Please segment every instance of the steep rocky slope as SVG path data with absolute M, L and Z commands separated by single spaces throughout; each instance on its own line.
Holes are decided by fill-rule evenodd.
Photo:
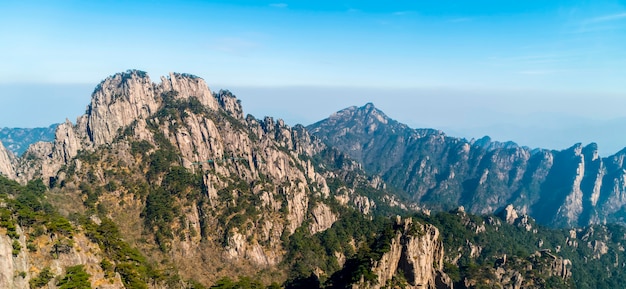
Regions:
M 453 283 L 443 270 L 444 249 L 438 229 L 433 226 L 413 222 L 411 218 L 403 220 L 398 216 L 395 224 L 396 228 L 395 234 L 390 241 L 389 247 L 379 260 L 374 261 L 372 273 L 376 275 L 375 279 L 367 280 L 363 276 L 356 285 L 359 288 L 368 288 L 377 289 L 395 285 L 400 282 L 396 279 L 403 278 L 407 281 L 403 288 L 453 288 Z
M 9 152 L 7 151 L 2 142 L 0 142 L 0 175 L 3 175 L 9 177 L 15 177 L 15 171 L 14 166 L 13 155 Z
M 34 181 L 23 187 L 5 178 L 0 176 L 0 253 L 0 288 L 57 288 L 59 282 L 73 272 L 84 272 L 88 278 L 87 282 L 99 288 L 119 288 L 123 287 L 120 275 L 105 269 L 101 264 L 106 258 L 106 254 L 100 245 L 91 238 L 91 233 L 80 227 L 72 225 L 68 220 L 53 211 L 43 195 L 46 188 L 41 182 Z
M 280 281 L 285 271 L 280 265 L 284 259 L 289 238 L 299 229 L 310 235 L 328 230 L 346 209 L 372 214 L 377 211 L 407 208 L 396 199 L 380 190 L 385 186 L 377 179 L 368 177 L 356 163 L 311 137 L 303 127 L 290 127 L 269 117 L 258 119 L 251 116 L 244 117 L 240 102 L 229 91 L 211 92 L 203 79 L 192 75 L 172 73 L 155 85 L 143 71 L 129 71 L 110 76 L 96 87 L 86 113 L 78 118 L 75 125 L 68 121 L 59 125 L 53 142 L 34 143 L 20 158 L 12 161 L 16 172 L 8 171 L 8 175 L 23 183 L 39 178 L 63 196 L 54 203 L 61 211 L 110 218 L 118 224 L 126 239 L 139 247 L 152 261 L 163 263 L 166 269 L 179 271 L 183 277 L 195 279 L 207 284 L 222 276 L 265 274 L 260 277 Z M 333 272 L 318 272 L 329 275 Z
M 555 226 L 574 226 L 617 221 L 623 222 L 626 200 L 623 196 L 626 188 L 625 150 L 606 158 L 599 157 L 596 144 L 585 145 L 577 144 L 566 150 L 554 151 L 539 149 L 533 150 L 510 143 L 497 143 L 485 138 L 473 141 L 445 136 L 444 132 L 428 129 L 414 129 L 389 118 L 370 103 L 362 107 L 351 107 L 334 114 L 327 119 L 307 127 L 311 133 L 362 163 L 367 171 L 380 175 L 389 184 L 408 193 L 415 203 L 434 209 L 451 209 L 462 205 L 471 212 L 481 214 L 492 213 L 510 204 L 544 224 Z
M 302 126 L 290 127 L 268 116 L 262 119 L 244 115 L 240 102 L 228 91 L 211 92 L 203 80 L 193 75 L 173 73 L 154 84 L 143 71 L 129 71 L 112 75 L 96 87 L 85 115 L 58 125 L 54 141 L 32 144 L 26 153 L 17 158 L 8 153 L 2 161 L 7 176 L 24 184 L 24 188 L 0 176 L 0 189 L 15 190 L 0 197 L 0 285 L 56 288 L 65 282 L 84 282 L 96 288 L 233 288 L 283 287 L 288 288 L 381 288 L 386 286 L 410 288 L 481 288 L 485 286 L 509 288 L 567 288 L 574 279 L 578 288 L 618 287 L 625 282 L 620 270 L 625 257 L 623 248 L 625 231 L 619 228 L 596 226 L 570 231 L 545 229 L 511 205 L 502 211 L 501 219 L 494 216 L 475 216 L 458 209 L 451 213 L 439 212 L 431 214 L 415 205 L 408 205 L 379 177 L 366 174 L 359 163 L 313 136 Z M 513 144 L 501 144 L 482 140 L 466 144 L 478 156 L 493 152 L 519 149 Z M 449 154 L 445 135 L 433 130 L 407 130 L 408 138 L 442 138 L 442 155 Z M 404 129 L 374 109 L 375 119 L 367 125 L 373 133 L 386 127 L 381 123 L 394 124 L 392 131 Z M 379 150 L 390 158 L 379 165 L 391 169 L 399 151 Z M 439 170 L 434 161 L 429 155 L 423 169 Z M 550 171 L 534 173 L 549 179 Z M 356 147 L 364 153 L 358 158 L 367 159 L 369 152 Z M 372 145 L 383 138 L 376 132 Z M 490 164 L 489 171 L 497 172 L 498 165 Z M 454 182 L 449 181 L 449 194 L 453 194 Z M 547 151 L 555 159 L 568 159 Z M 508 188 L 500 183 L 494 183 L 494 188 Z M 579 187 L 589 186 L 583 177 Z M 516 163 L 503 153 L 507 163 Z M 540 152 L 528 152 L 530 159 Z M 453 176 L 462 170 L 450 169 Z M 435 140 L 429 146 L 441 145 Z

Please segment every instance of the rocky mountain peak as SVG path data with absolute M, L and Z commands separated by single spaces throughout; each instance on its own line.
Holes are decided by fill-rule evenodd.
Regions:
M 112 75 L 105 79 L 97 86 L 92 95 L 91 103 L 88 107 L 86 116 L 87 120 L 86 128 L 86 132 L 91 142 L 96 145 L 100 145 L 111 142 L 118 129 L 126 126 L 138 118 L 145 118 L 158 109 L 158 103 L 155 97 L 155 87 L 146 73 L 135 70 L 129 70 L 129 71 Z
M 213 96 L 218 102 L 221 108 L 225 110 L 229 114 L 239 120 L 243 120 L 243 111 L 240 100 L 237 99 L 230 91 L 226 90 L 221 90 Z
M 180 101 L 194 103 L 209 111 L 216 111 L 221 110 L 238 120 L 243 120 L 243 112 L 239 101 L 229 91 L 221 91 L 216 94 L 212 93 L 206 83 L 202 78 L 187 73 L 171 73 L 166 77 L 161 77 L 161 84 L 153 83 L 147 73 L 139 70 L 129 70 L 125 72 L 117 73 L 106 78 L 95 88 L 85 114 L 79 117 L 75 125 L 68 121 L 57 127 L 55 140 L 50 143 L 35 144 L 25 153 L 31 157 L 20 160 L 21 164 L 16 165 L 16 179 L 24 182 L 35 177 L 40 177 L 47 181 L 49 177 L 54 177 L 60 168 L 65 165 L 82 150 L 93 150 L 103 145 L 110 145 L 124 130 L 134 124 L 139 124 L 139 130 L 132 129 L 128 132 L 134 131 L 141 137 L 148 137 L 145 120 L 153 116 L 166 103 L 172 103 Z
M 372 115 L 384 116 L 382 112 L 378 113 L 372 104 L 360 108 L 352 107 L 339 112 L 328 118 L 308 127 L 312 134 L 364 164 L 365 170 L 382 176 L 388 184 L 405 192 L 417 203 L 433 209 L 450 209 L 463 205 L 472 213 L 493 213 L 512 203 L 521 213 L 530 215 L 540 223 L 563 227 L 598 223 L 605 219 L 623 221 L 620 211 L 626 210 L 626 201 L 623 197 L 626 172 L 626 150 L 608 158 L 600 158 L 596 143 L 585 145 L 579 143 L 563 150 L 530 149 L 511 142 L 496 142 L 487 137 L 471 141 L 447 136 L 440 132 L 426 129 L 412 129 L 386 116 L 387 123 L 377 122 Z
M 205 81 L 201 78 L 190 74 L 180 73 L 170 73 L 168 77 L 161 77 L 161 84 L 153 84 L 146 72 L 135 70 L 129 70 L 125 72 L 115 74 L 102 81 L 96 88 L 92 95 L 92 99 L 87 111 L 87 134 L 91 142 L 96 146 L 111 142 L 119 129 L 127 126 L 137 119 L 145 119 L 158 109 L 162 100 L 163 93 L 173 91 L 177 93 L 167 94 L 176 99 L 187 99 L 194 96 L 203 106 L 216 111 L 220 108 L 218 101 L 211 92 Z
M 582 152 L 585 156 L 589 158 L 593 161 L 594 161 L 600 158 L 598 150 L 598 145 L 595 143 L 591 143 L 584 147 L 583 146 Z
M 373 103 L 370 102 L 360 107 L 352 107 L 342 111 L 338 112 L 337 115 L 341 115 L 344 117 L 348 117 L 360 119 L 365 123 L 369 124 L 376 123 L 386 124 L 391 120 L 382 111 L 375 107 Z
M 178 92 L 177 98 L 182 99 L 186 99 L 192 96 L 196 97 L 203 105 L 213 110 L 216 110 L 220 107 L 216 98 L 214 97 L 204 79 L 194 75 L 185 73 L 170 73 L 168 77 L 161 77 L 162 84 L 159 87 L 159 92 L 176 91 Z
M 488 136 L 485 136 L 479 139 L 473 139 L 468 142 L 472 145 L 473 145 L 481 147 L 489 151 L 490 151 L 498 149 L 512 149 L 520 147 L 514 142 L 510 141 L 504 142 L 500 142 L 492 140 L 492 138 Z

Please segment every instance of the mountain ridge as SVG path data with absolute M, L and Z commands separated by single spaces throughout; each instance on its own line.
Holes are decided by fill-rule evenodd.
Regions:
M 296 266 L 285 259 L 290 238 L 299 234 L 313 235 L 327 230 L 344 215 L 353 210 L 367 216 L 381 210 L 400 210 L 404 205 L 396 198 L 381 191 L 382 182 L 361 172 L 360 165 L 312 138 L 302 126 L 289 127 L 282 121 L 267 117 L 260 119 L 244 115 L 239 101 L 228 91 L 211 92 L 202 78 L 187 74 L 172 73 L 158 84 L 153 83 L 145 72 L 131 70 L 105 78 L 94 90 L 91 101 L 84 115 L 78 117 L 75 124 L 68 121 L 57 126 L 54 142 L 36 142 L 19 158 L 10 160 L 15 173 L 8 176 L 23 183 L 39 178 L 54 191 L 63 192 L 54 205 L 69 213 L 111 218 L 130 242 L 139 245 L 143 252 L 149 252 L 153 262 L 164 262 L 178 268 L 183 277 L 199 280 L 204 283 L 215 282 L 219 276 L 233 276 L 238 271 L 254 274 L 285 274 L 281 266 Z M 324 262 L 333 263 L 343 252 L 324 257 Z M 194 270 L 189 266 L 193 263 L 204 264 Z M 308 276 L 295 275 L 288 277 L 294 280 Z M 334 272 L 317 271 L 320 276 Z
M 15 155 L 18 156 L 25 152 L 30 144 L 41 141 L 49 142 L 54 140 L 54 133 L 58 124 L 53 124 L 47 127 L 27 128 L 7 128 L 9 127 L 0 128 L 0 140 L 6 147 L 10 151 Z
M 470 212 L 482 214 L 495 212 L 512 203 L 521 211 L 529 214 L 544 224 L 555 226 L 574 226 L 605 222 L 623 222 L 624 200 L 620 197 L 624 191 L 624 175 L 623 151 L 605 158 L 599 158 L 595 142 L 584 147 L 579 143 L 562 151 L 522 147 L 512 142 L 500 143 L 488 139 L 468 140 L 446 136 L 443 132 L 435 130 L 413 129 L 390 118 L 370 103 L 358 108 L 353 107 L 339 111 L 328 118 L 306 127 L 315 135 L 363 164 L 365 169 L 371 173 L 378 174 L 389 184 L 409 193 L 417 204 L 436 209 L 451 209 L 458 206 L 465 206 Z M 548 192 L 555 191 L 559 194 L 553 195 Z
M 367 288 L 475 288 L 487 285 L 520 288 L 566 288 L 575 280 L 584 288 L 611 283 L 598 275 L 623 279 L 617 259 L 624 260 L 622 229 L 598 226 L 568 231 L 543 228 L 522 212 L 509 207 L 499 215 L 472 216 L 461 207 L 449 212 L 425 210 L 393 192 L 391 185 L 383 179 L 390 175 L 372 175 L 363 170 L 367 167 L 319 139 L 302 126 L 289 127 L 280 118 L 244 116 L 240 101 L 229 91 L 212 92 L 201 77 L 175 72 L 154 84 L 144 71 L 130 70 L 107 77 L 96 88 L 85 114 L 58 126 L 53 142 L 34 143 L 22 157 L 11 157 L 8 176 L 25 184 L 24 188 L 0 175 L 0 197 L 7 206 L 0 208 L 0 237 L 3 252 L 13 250 L 13 254 L 0 254 L 0 285 L 15 284 L 20 288 L 43 283 L 54 289 L 79 272 L 92 287 L 121 288 L 205 288 L 213 283 L 216 288 L 278 288 Z M 372 136 L 371 149 L 386 132 L 396 132 L 406 148 L 415 148 L 409 140 L 424 140 L 453 141 L 438 130 L 413 130 L 388 118 L 371 104 L 362 113 L 371 117 L 355 122 L 352 128 L 362 127 Z M 89 263 L 77 257 L 47 271 L 42 262 L 16 267 L 2 265 L 41 255 L 48 262 L 70 257 L 72 250 L 84 251 L 87 246 L 102 249 Z M 478 140 L 479 156 L 518 150 L 507 145 L 492 145 Z M 389 157 L 380 167 L 394 167 L 393 160 L 402 159 L 402 150 L 392 146 L 374 151 Z M 592 147 L 577 146 L 559 158 L 567 160 L 570 154 L 586 155 L 587 163 L 597 164 Z M 81 231 L 90 240 L 79 245 L 66 241 Z M 57 229 L 65 232 L 63 243 L 56 244 L 53 234 Z M 31 224 L 30 219 L 49 215 L 55 218 Z M 473 148 L 469 143 L 457 140 L 455 148 Z M 586 178 L 580 179 L 580 188 L 591 186 Z M 351 141 L 349 128 L 340 140 Z M 466 171 L 482 171 L 467 165 Z M 364 152 L 361 157 L 372 157 L 372 152 Z M 593 275 L 599 280 L 583 281 Z

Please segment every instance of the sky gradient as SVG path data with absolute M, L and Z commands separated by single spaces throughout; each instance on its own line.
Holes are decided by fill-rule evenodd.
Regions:
M 601 132 L 626 126 L 626 4 L 622 1 L 236 1 L 122 1 L 23 1 L 7 0 L 0 3 L 0 126 L 44 126 L 68 118 L 72 121 L 83 112 L 94 86 L 108 75 L 131 68 L 147 71 L 154 81 L 171 71 L 191 73 L 203 77 L 212 89 L 228 88 L 243 100 L 245 111 L 259 117 L 266 115 L 284 118 L 291 124 L 309 124 L 347 106 L 373 102 L 389 115 L 412 126 L 439 128 L 458 136 L 477 137 L 487 134 L 498 140 L 514 140 L 523 145 L 559 148 L 578 142 L 597 141 L 609 154 L 626 145 L 626 132 Z M 306 111 L 300 112 L 303 103 L 308 104 Z M 24 101 L 32 107 L 24 109 Z

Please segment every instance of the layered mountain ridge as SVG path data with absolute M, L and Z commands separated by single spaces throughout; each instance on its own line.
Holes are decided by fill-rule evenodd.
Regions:
M 626 168 L 624 162 L 626 150 L 605 158 L 601 158 L 594 143 L 585 146 L 578 144 L 561 151 L 521 147 L 511 142 L 503 143 L 493 142 L 487 138 L 471 141 L 447 136 L 441 131 L 426 129 L 412 129 L 388 117 L 371 103 L 361 107 L 351 107 L 335 113 L 327 119 L 307 127 L 311 133 L 363 164 L 367 171 L 380 175 L 387 183 L 408 193 L 413 201 L 428 208 L 445 210 L 463 206 L 471 212 L 481 214 L 493 213 L 512 203 L 519 211 L 528 214 L 544 224 L 561 227 L 575 226 L 611 222 L 622 222 L 626 208 Z
M 253 274 L 264 268 L 273 274 L 285 274 L 277 267 L 284 261 L 288 239 L 300 229 L 310 235 L 327 230 L 347 211 L 356 210 L 364 214 L 372 214 L 378 210 L 405 207 L 398 199 L 379 190 L 385 186 L 377 179 L 364 174 L 359 165 L 310 136 L 303 126 L 290 127 L 269 117 L 260 120 L 250 116 L 244 117 L 240 102 L 228 91 L 211 92 L 203 79 L 192 75 L 172 73 L 157 84 L 152 82 L 145 72 L 131 70 L 110 76 L 97 86 L 85 113 L 73 124 L 68 120 L 57 127 L 55 141 L 34 143 L 19 159 L 0 149 L 2 174 L 25 184 L 30 180 L 40 179 L 53 190 L 62 192 L 56 205 L 68 213 L 94 214 L 98 217 L 110 218 L 118 224 L 127 241 L 141 245 L 145 253 L 159 248 L 151 257 L 155 261 L 162 259 L 175 266 L 184 277 L 208 283 L 221 276 L 231 276 L 243 271 Z M 319 276 L 334 273 L 317 270 Z
M 533 151 L 508 143 L 496 143 L 485 139 L 469 142 L 451 138 L 436 130 L 413 130 L 390 119 L 372 105 L 347 109 L 356 121 L 346 126 L 343 111 L 331 117 L 342 131 L 335 139 L 359 154 L 352 156 L 326 144 L 302 126 L 289 127 L 281 120 L 244 116 L 241 104 L 229 91 L 212 92 L 201 77 L 173 72 L 154 84 L 144 71 L 131 70 L 105 78 L 96 88 L 84 115 L 58 125 L 53 142 L 36 142 L 19 158 L 0 147 L 0 174 L 23 183 L 23 187 L 0 176 L 0 287 L 27 288 L 57 288 L 80 278 L 84 287 L 105 288 L 207 288 L 262 288 L 266 287 L 305 288 L 477 288 L 485 285 L 509 288 L 564 288 L 593 276 L 611 276 L 615 282 L 602 279 L 584 283 L 579 288 L 594 288 L 594 284 L 622 284 L 624 230 L 599 226 L 567 231 L 545 229 L 524 214 L 535 207 L 518 212 L 510 205 L 502 216 L 473 216 L 460 209 L 450 212 L 432 212 L 420 208 L 435 202 L 408 202 L 401 191 L 412 192 L 394 182 L 411 172 L 422 170 L 433 173 L 422 183 L 440 183 L 441 201 L 455 194 L 454 176 L 482 172 L 479 163 L 489 169 L 484 182 L 492 182 L 492 175 L 543 175 L 549 180 L 550 169 L 512 174 L 498 164 L 518 164 L 517 157 L 504 153 L 517 150 L 529 160 L 542 153 L 556 165 L 568 168 L 575 162 L 546 151 Z M 404 174 L 391 172 L 412 147 L 424 152 L 434 149 L 441 153 L 426 156 L 423 167 L 407 169 Z M 365 146 L 358 143 L 360 129 L 373 136 Z M 389 173 L 367 174 L 372 165 L 386 169 Z M 473 157 L 449 153 L 452 147 L 466 152 Z M 447 174 L 438 174 L 443 161 L 449 162 Z M 455 207 L 460 203 L 443 201 L 439 208 Z M 580 146 L 580 156 L 587 156 L 592 148 Z M 579 185 L 585 193 L 589 181 L 582 177 Z M 491 185 L 484 183 L 482 195 L 490 195 Z M 391 140 L 381 149 L 379 145 L 389 132 Z M 479 199 L 463 193 L 458 200 Z M 376 153 L 384 154 L 385 159 L 374 160 Z M 430 139 L 427 144 L 416 144 L 419 139 Z M 493 183 L 495 189 L 508 187 L 500 183 Z M 592 154 L 587 163 L 598 163 Z M 601 203 L 604 195 L 598 195 L 596 203 Z
M 29 128 L 0 128 L 0 141 L 5 145 L 7 150 L 11 151 L 14 155 L 18 156 L 25 152 L 29 145 L 36 142 L 41 141 L 49 142 L 54 140 L 57 124 L 54 124 L 47 127 Z

